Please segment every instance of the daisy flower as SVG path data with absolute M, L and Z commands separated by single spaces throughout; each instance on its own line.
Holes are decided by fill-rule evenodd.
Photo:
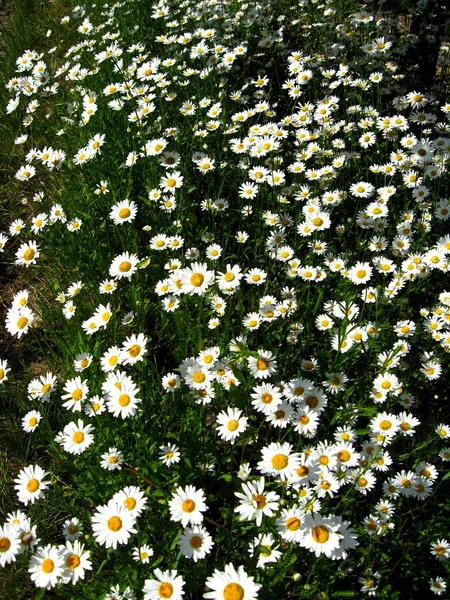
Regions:
M 154 579 L 145 579 L 143 590 L 144 596 L 144 600 L 165 600 L 169 598 L 172 600 L 181 600 L 184 594 L 183 588 L 184 586 L 184 581 L 182 577 L 178 575 L 176 570 L 164 571 L 164 572 L 159 569 L 154 569 Z
M 248 575 L 244 570 L 243 566 L 240 566 L 236 569 L 231 562 L 225 566 L 225 571 L 215 570 L 213 575 L 206 580 L 206 587 L 212 590 L 204 594 L 204 598 L 211 600 L 221 600 L 225 599 L 234 600 L 256 600 L 258 596 L 258 592 L 262 585 L 254 583 L 254 578 Z
M 240 500 L 240 504 L 235 508 L 235 512 L 240 513 L 240 520 L 255 520 L 258 527 L 261 526 L 263 515 L 270 517 L 278 510 L 279 505 L 278 501 L 280 497 L 274 492 L 265 492 L 265 478 L 263 476 L 257 481 L 242 483 L 242 489 L 244 493 L 236 492 L 235 494 Z
M 372 184 L 365 182 L 362 181 L 355 183 L 350 186 L 350 193 L 354 196 L 360 198 L 367 198 L 371 196 L 374 192 L 375 188 Z
M 115 257 L 109 269 L 110 276 L 117 280 L 124 278 L 131 279 L 132 276 L 137 269 L 137 267 L 139 260 L 136 254 L 132 254 L 125 252 Z
M 276 562 L 281 556 L 281 552 L 277 549 L 279 546 L 274 546 L 275 542 L 273 535 L 269 533 L 270 534 L 261 534 L 254 538 L 250 544 L 249 549 L 250 556 L 258 555 L 257 568 L 264 568 L 266 564 Z
M 289 443 L 285 443 L 281 444 L 277 442 L 273 442 L 268 446 L 263 448 L 261 452 L 262 456 L 262 460 L 258 464 L 258 468 L 261 473 L 271 475 L 275 477 L 279 477 L 282 481 L 289 479 L 294 476 L 295 472 L 300 467 L 299 457 L 301 456 L 297 453 L 291 453 L 292 447 Z
M 369 263 L 363 262 L 357 262 L 354 266 L 349 269 L 347 277 L 354 283 L 358 285 L 364 284 L 369 281 L 372 275 L 373 269 Z
M 110 548 L 116 549 L 118 544 L 127 544 L 130 536 L 138 531 L 134 528 L 135 520 L 134 515 L 129 511 L 125 505 L 120 505 L 113 500 L 110 500 L 107 505 L 98 506 L 92 518 L 92 528 L 95 540 L 100 544 Z
M 207 530 L 200 526 L 195 526 L 191 528 L 187 527 L 183 532 L 178 541 L 178 543 L 181 553 L 187 558 L 192 558 L 196 563 L 198 559 L 203 559 L 208 554 L 209 554 L 214 544 L 210 535 Z
M 214 272 L 208 270 L 207 264 L 194 262 L 190 267 L 180 270 L 180 277 L 184 292 L 190 294 L 204 296 L 207 288 L 213 283 L 214 277 Z
M 64 538 L 68 541 L 74 541 L 78 539 L 83 533 L 83 527 L 80 523 L 78 518 L 75 517 L 71 519 L 64 522 L 63 531 Z
M 147 338 L 142 334 L 137 335 L 133 334 L 125 340 L 122 346 L 120 354 L 120 360 L 121 364 L 126 365 L 132 365 L 139 361 L 142 361 L 144 356 L 147 352 L 146 348 Z
M 174 193 L 176 189 L 181 187 L 183 183 L 183 178 L 180 171 L 174 171 L 169 173 L 162 177 L 159 187 L 166 193 L 170 192 Z
M 86 426 L 80 418 L 77 423 L 72 422 L 65 426 L 63 433 L 63 444 L 64 450 L 72 454 L 80 454 L 93 443 L 94 437 L 91 432 L 94 431 L 93 425 L 87 424 Z
M 323 554 L 330 558 L 339 548 L 341 535 L 337 533 L 341 520 L 335 517 L 322 517 L 318 512 L 313 515 L 307 515 L 304 520 L 302 526 L 302 536 L 300 540 L 300 546 L 308 549 L 318 557 Z
M 41 419 L 41 415 L 39 411 L 31 411 L 26 414 L 22 420 L 22 427 L 24 431 L 28 433 L 34 431 L 38 426 Z
M 63 583 L 69 583 L 76 584 L 80 579 L 84 579 L 85 575 L 85 570 L 92 570 L 92 564 L 90 560 L 90 551 L 84 551 L 84 545 L 77 540 L 72 543 L 71 541 L 66 541 L 66 546 L 61 546 L 61 552 L 63 553 L 65 570 L 63 577 Z
M 256 358 L 251 356 L 247 358 L 247 363 L 250 371 L 252 375 L 256 378 L 261 379 L 265 379 L 269 377 L 276 372 L 277 365 L 276 360 L 273 354 L 269 351 L 262 350 L 258 352 L 258 356 Z
M 36 264 L 36 260 L 40 255 L 39 250 L 35 241 L 33 240 L 22 244 L 19 248 L 16 253 L 16 259 L 15 264 L 28 266 L 31 264 Z
M 121 352 L 118 346 L 112 346 L 104 353 L 100 361 L 101 367 L 103 372 L 110 372 L 112 371 L 121 364 L 120 354 Z
M 431 554 L 436 557 L 439 561 L 447 561 L 450 557 L 450 544 L 445 538 L 441 538 L 431 544 Z
M 140 562 L 144 564 L 150 563 L 149 562 L 154 553 L 153 549 L 147 545 L 142 545 L 140 548 L 136 547 L 133 551 L 133 558 L 136 562 Z
M 31 557 L 30 566 L 28 570 L 30 574 L 31 579 L 37 587 L 50 589 L 56 585 L 63 577 L 65 570 L 65 563 L 64 556 L 61 550 L 51 545 L 38 548 L 34 555 Z
M 282 396 L 279 387 L 268 383 L 253 387 L 253 394 L 251 392 L 252 404 L 255 409 L 265 414 L 269 414 L 275 410 L 278 405 L 282 402 Z
M 37 499 L 44 498 L 43 491 L 49 486 L 50 482 L 48 481 L 44 481 L 44 477 L 49 474 L 37 465 L 29 465 L 29 466 L 21 470 L 18 477 L 13 481 L 16 483 L 15 488 L 17 492 L 19 501 L 27 505 L 31 502 L 32 505 Z
M 135 415 L 138 410 L 138 404 L 142 402 L 142 400 L 136 396 L 139 390 L 133 382 L 129 378 L 121 383 L 121 389 L 115 386 L 111 386 L 105 395 L 107 408 L 109 412 L 113 414 L 116 418 L 120 416 L 123 419 Z
M 180 485 L 173 494 L 169 504 L 169 508 L 172 520 L 176 522 L 181 522 L 183 527 L 189 525 L 199 525 L 203 520 L 202 512 L 208 509 L 204 501 L 205 499 L 203 491 L 188 485 L 184 490 Z
M 81 402 L 86 399 L 89 393 L 89 389 L 87 383 L 78 376 L 71 380 L 67 381 L 63 389 L 67 393 L 61 396 L 62 400 L 67 400 L 63 405 L 67 410 L 71 410 L 72 412 L 81 411 Z
M 128 486 L 114 495 L 112 499 L 114 501 L 119 505 L 124 505 L 129 510 L 133 517 L 137 518 L 145 509 L 147 503 L 147 499 L 142 491 L 137 486 Z
M 242 411 L 238 409 L 229 407 L 226 412 L 222 411 L 217 417 L 216 421 L 218 425 L 217 431 L 222 440 L 231 442 L 233 445 L 236 440 L 247 428 L 247 417 L 241 417 Z
M 5 565 L 15 561 L 20 551 L 20 545 L 19 528 L 14 528 L 7 524 L 0 525 L 0 566 L 4 567 Z
M 121 470 L 123 461 L 122 453 L 117 448 L 111 447 L 107 453 L 102 454 L 101 459 L 100 466 L 105 469 L 110 471 L 117 470 Z
M 5 323 L 5 327 L 11 335 L 17 335 L 19 340 L 23 334 L 27 333 L 34 320 L 34 314 L 28 306 L 25 306 L 19 309 L 10 308 L 7 312 Z
M 161 453 L 158 458 L 167 466 L 171 466 L 171 465 L 180 461 L 180 452 L 178 447 L 172 443 L 168 445 L 162 445 L 159 449 Z

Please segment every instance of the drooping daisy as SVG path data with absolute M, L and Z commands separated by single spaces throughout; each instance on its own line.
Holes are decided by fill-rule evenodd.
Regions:
M 190 527 L 185 528 L 178 542 L 181 553 L 187 558 L 192 558 L 196 563 L 198 559 L 203 559 L 211 550 L 214 544 L 210 535 L 205 528 L 198 526 Z
M 188 525 L 199 525 L 203 520 L 202 512 L 208 509 L 204 501 L 205 497 L 202 490 L 198 490 L 193 486 L 187 485 L 184 490 L 181 486 L 177 488 L 169 502 L 169 508 L 172 520 L 176 522 L 180 522 L 184 528 Z
M 254 578 L 248 575 L 245 571 L 243 566 L 240 566 L 236 569 L 231 562 L 225 566 L 225 571 L 215 570 L 213 575 L 206 580 L 206 585 L 211 591 L 205 593 L 204 598 L 211 600 L 256 600 L 258 596 L 258 592 L 262 585 L 254 583 Z
M 136 533 L 136 529 L 134 528 L 135 518 L 125 505 L 119 505 L 116 501 L 110 500 L 107 505 L 98 506 L 92 518 L 92 527 L 95 539 L 99 544 L 104 545 L 108 548 L 116 549 L 118 544 L 125 544 L 128 542 L 130 535 Z
M 266 564 L 276 562 L 281 557 L 281 553 L 278 549 L 279 545 L 275 545 L 275 540 L 272 534 L 261 534 L 253 539 L 249 546 L 249 552 L 251 556 L 259 555 L 258 556 L 257 568 L 264 568 Z
M 44 497 L 43 491 L 50 485 L 50 481 L 44 481 L 44 477 L 49 474 L 37 465 L 29 465 L 29 466 L 21 470 L 18 476 L 14 481 L 16 483 L 15 488 L 17 492 L 19 501 L 27 505 L 31 502 L 33 505 L 36 500 Z

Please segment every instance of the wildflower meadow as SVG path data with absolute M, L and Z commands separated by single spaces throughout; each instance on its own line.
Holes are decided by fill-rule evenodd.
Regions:
M 5 598 L 227 600 L 448 597 L 450 545 L 450 421 L 448 380 L 450 351 L 450 127 L 449 46 L 434 25 L 426 31 L 427 41 L 439 41 L 434 87 L 420 87 L 420 65 L 411 63 L 421 40 L 410 19 L 426 20 L 431 0 L 414 3 L 414 13 L 389 12 L 390 5 L 342 0 L 258 0 L 152 0 L 86 1 L 82 6 L 60 1 L 24 14 L 30 37 L 10 39 L 9 63 L 4 62 L 1 129 L 4 133 L 0 239 L 2 265 L 0 383 L 1 419 L 0 596 Z

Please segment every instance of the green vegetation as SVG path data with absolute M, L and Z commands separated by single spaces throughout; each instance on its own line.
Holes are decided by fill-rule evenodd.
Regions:
M 449 60 L 444 28 L 425 33 L 440 48 L 432 88 L 410 60 L 422 34 L 410 35 L 415 16 L 344 0 L 332 2 L 162 2 L 128 1 L 84 4 L 14 2 L 6 16 L 3 38 L 2 169 L 2 352 L 0 356 L 0 528 L 1 598 L 170 599 L 324 599 L 352 597 L 417 598 L 446 594 L 450 558 L 448 380 L 450 339 L 449 216 L 450 103 L 445 96 Z

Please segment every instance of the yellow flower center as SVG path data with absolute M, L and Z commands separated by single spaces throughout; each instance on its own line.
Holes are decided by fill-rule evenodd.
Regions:
M 121 394 L 118 399 L 119 404 L 123 407 L 128 406 L 131 400 L 129 395 L 125 394 Z
M 48 574 L 52 573 L 55 567 L 53 560 L 49 558 L 47 558 L 42 562 L 41 569 L 44 573 Z
M 272 466 L 277 470 L 281 470 L 285 468 L 288 464 L 288 458 L 286 455 L 282 454 L 277 454 L 272 458 L 271 463 L 272 461 Z
M 37 425 L 38 421 L 39 420 L 35 417 L 31 417 L 28 422 L 29 427 L 33 427 Z
M 238 421 L 233 419 L 228 422 L 227 427 L 229 431 L 235 431 L 238 429 L 239 425 Z
M 223 600 L 243 600 L 245 595 L 245 590 L 240 584 L 236 583 L 230 583 L 225 586 L 223 593 Z
M 24 317 L 20 317 L 17 322 L 17 328 L 21 330 L 25 328 L 28 322 L 28 318 Z
M 389 430 L 392 426 L 392 422 L 391 422 L 388 420 L 382 420 L 379 425 L 382 430 L 385 431 Z
M 346 462 L 349 460 L 351 455 L 350 454 L 347 450 L 343 450 L 339 452 L 337 456 L 338 456 L 338 460 L 341 462 Z
M 195 287 L 199 287 L 203 284 L 204 280 L 204 275 L 200 273 L 195 273 L 191 276 L 190 281 L 192 286 L 193 285 Z
M 80 558 L 78 555 L 72 554 L 67 558 L 66 563 L 67 567 L 72 570 L 76 569 L 80 564 L 81 562 Z
M 9 538 L 5 537 L 1 538 L 0 539 L 0 552 L 4 552 L 8 551 L 11 545 L 11 542 Z
M 83 393 L 81 389 L 79 387 L 72 392 L 71 396 L 74 401 L 80 401 L 82 397 Z
M 132 497 L 127 497 L 124 501 L 123 503 L 129 511 L 133 510 L 135 507 L 137 503 L 135 499 Z
M 196 504 L 193 500 L 189 499 L 185 500 L 184 500 L 182 504 L 182 509 L 184 512 L 191 513 L 195 510 L 196 506 Z
M 267 370 L 269 364 L 267 360 L 262 358 L 259 358 L 256 363 L 256 366 L 257 370 L 264 371 L 262 370 Z
M 27 490 L 31 493 L 35 492 L 39 489 L 40 485 L 40 482 L 36 479 L 31 479 L 27 484 Z
M 287 519 L 286 524 L 286 528 L 290 530 L 291 531 L 297 531 L 300 527 L 301 523 L 299 519 L 296 517 L 291 517 Z
M 83 433 L 84 432 L 77 431 L 73 436 L 73 442 L 79 444 L 83 442 L 85 437 Z
M 325 526 L 320 525 L 316 527 L 312 530 L 312 534 L 313 540 L 317 543 L 323 544 L 327 542 L 330 536 L 329 535 L 329 531 Z
M 23 258 L 28 261 L 33 259 L 35 255 L 35 250 L 31 248 L 28 248 L 24 253 Z
M 107 525 L 108 525 L 108 529 L 114 532 L 115 532 L 119 531 L 122 527 L 122 520 L 117 516 L 113 516 L 109 518 Z
M 131 269 L 132 265 L 131 264 L 129 261 L 123 261 L 119 266 L 119 272 L 127 272 Z

